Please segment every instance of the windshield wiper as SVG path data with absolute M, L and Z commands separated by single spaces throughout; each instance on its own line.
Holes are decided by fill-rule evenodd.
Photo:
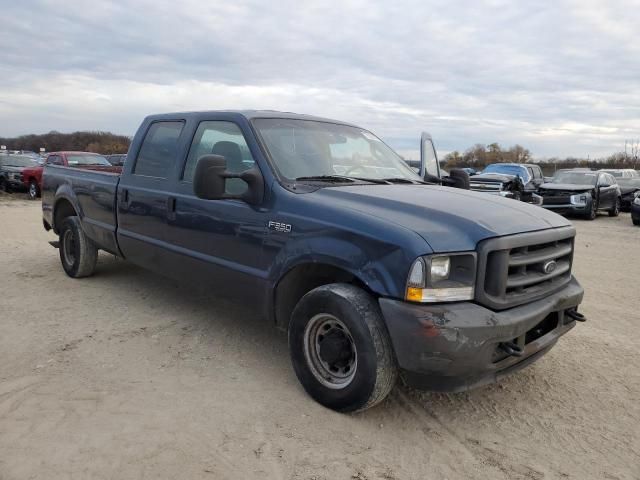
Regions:
M 337 175 L 320 175 L 316 176 L 307 176 L 299 177 L 294 180 L 299 181 L 320 181 L 330 183 L 354 183 L 358 181 L 373 183 L 378 184 L 389 184 L 389 182 L 385 180 L 356 177 Z
M 391 178 L 387 178 L 381 179 L 384 181 L 389 183 L 408 184 L 427 184 L 427 182 L 422 181 L 418 180 L 414 180 L 400 177 L 389 177 Z
M 297 177 L 294 181 L 318 181 L 340 183 L 353 183 L 355 180 L 345 177 L 334 175 L 320 175 L 316 176 L 307 176 Z

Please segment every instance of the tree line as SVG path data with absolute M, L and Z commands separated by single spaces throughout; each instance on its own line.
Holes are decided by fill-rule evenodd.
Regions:
M 479 170 L 492 163 L 534 163 L 539 165 L 545 174 L 551 175 L 556 170 L 564 168 L 591 168 L 595 169 L 610 168 L 617 168 L 640 169 L 640 155 L 637 149 L 627 152 L 617 152 L 605 158 L 594 159 L 573 157 L 561 158 L 555 157 L 538 161 L 533 158 L 529 150 L 519 145 L 515 145 L 505 149 L 496 142 L 488 145 L 476 144 L 463 152 L 453 151 L 444 156 L 441 162 L 445 169 L 469 167 Z
M 33 134 L 25 135 L 13 138 L 0 138 L 0 144 L 5 145 L 8 150 L 25 150 L 39 152 L 40 148 L 45 148 L 46 152 L 61 151 L 85 151 L 104 154 L 110 154 L 127 153 L 131 140 L 129 137 L 108 132 L 94 131 L 81 131 L 70 133 L 61 133 L 56 131 L 52 131 L 44 134 Z

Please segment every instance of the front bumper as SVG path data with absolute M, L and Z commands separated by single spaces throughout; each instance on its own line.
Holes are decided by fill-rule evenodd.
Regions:
M 474 303 L 466 302 L 446 304 L 420 305 L 385 298 L 378 300 L 390 334 L 403 380 L 411 386 L 427 390 L 449 392 L 462 391 L 497 381 L 501 376 L 520 369 L 538 359 L 552 347 L 562 335 L 575 326 L 575 321 L 564 313 L 579 306 L 583 297 L 583 289 L 573 277 L 571 281 L 559 291 L 543 299 L 510 309 L 496 312 Z M 511 356 L 503 352 L 501 345 L 506 342 L 515 342 L 523 348 L 522 357 Z
M 566 204 L 558 205 L 554 205 L 542 204 L 542 208 L 543 207 L 550 210 L 560 214 L 586 214 L 590 212 L 591 205 L 589 201 L 588 203 L 582 205 Z

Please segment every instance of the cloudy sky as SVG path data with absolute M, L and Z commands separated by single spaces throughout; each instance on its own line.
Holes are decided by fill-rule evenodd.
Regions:
M 185 0 L 122 0 L 106 1 L 0 0 L 0 137 L 49 131 L 106 130 L 131 136 L 144 115 L 169 111 L 254 108 L 296 111 L 347 120 L 369 128 L 406 155 L 417 149 L 420 131 L 430 130 L 441 153 L 496 141 L 507 146 L 520 142 L 538 157 L 577 155 L 599 157 L 624 148 L 624 139 L 640 139 L 640 4 L 639 0 L 459 1 L 442 0 L 395 1 Z

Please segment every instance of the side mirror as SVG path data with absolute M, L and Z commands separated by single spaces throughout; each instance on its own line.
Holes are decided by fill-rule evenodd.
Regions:
M 264 180 L 259 170 L 255 167 L 245 171 L 237 173 L 227 171 L 225 157 L 211 154 L 200 157 L 197 163 L 194 176 L 194 191 L 197 197 L 208 200 L 229 199 L 236 199 L 241 200 L 251 205 L 257 205 L 262 202 L 264 194 Z M 226 193 L 226 181 L 230 178 L 239 178 L 247 184 L 247 190 L 241 194 L 235 195 Z
M 443 184 L 447 186 L 468 190 L 470 189 L 470 180 L 469 175 L 466 171 L 462 169 L 455 168 L 450 170 L 448 177 L 443 177 Z

